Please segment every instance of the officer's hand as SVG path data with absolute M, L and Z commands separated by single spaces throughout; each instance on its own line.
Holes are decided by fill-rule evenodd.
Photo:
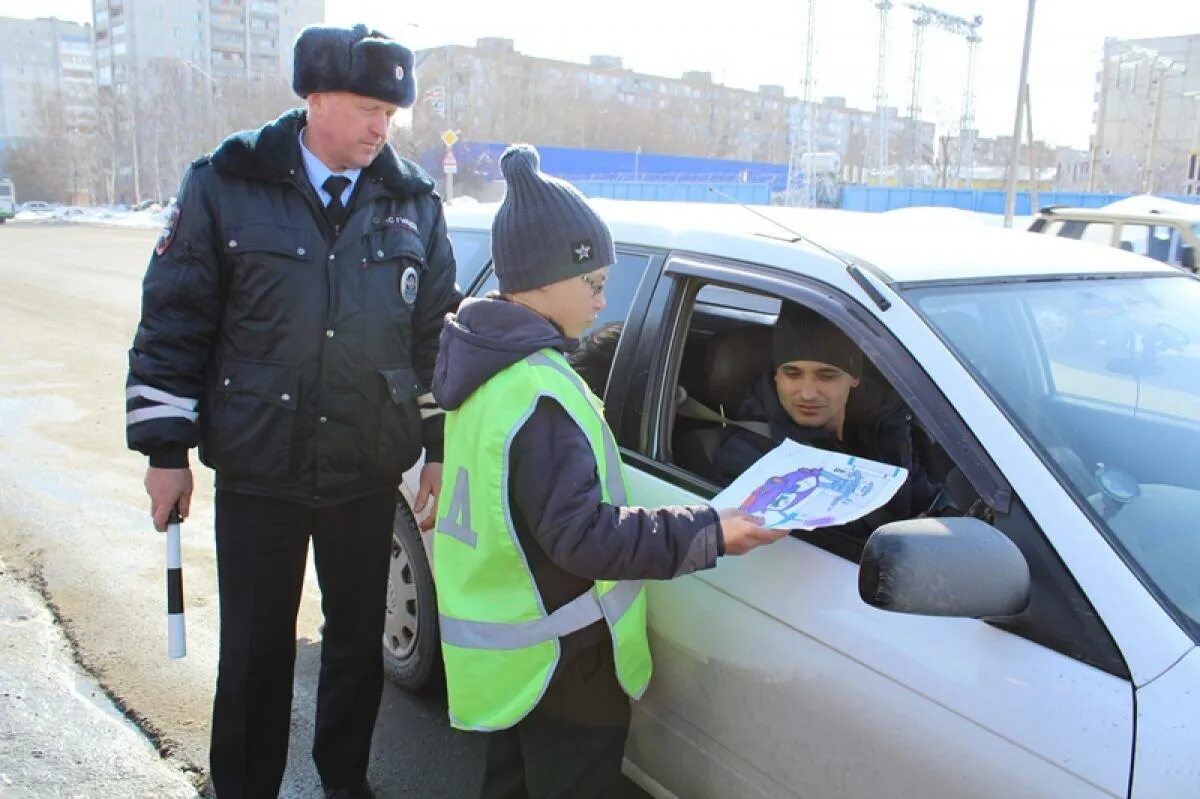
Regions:
M 168 517 L 173 506 L 178 502 L 181 517 L 186 518 L 190 510 L 190 500 L 193 489 L 193 480 L 190 468 L 162 468 L 148 467 L 144 484 L 151 501 L 151 513 L 155 529 L 160 532 L 166 532 Z
M 725 555 L 743 555 L 763 544 L 768 544 L 787 536 L 790 532 L 785 529 L 768 529 L 761 526 L 762 519 L 738 509 L 727 509 L 719 512 L 720 519 L 725 546 Z
M 419 520 L 419 527 L 422 532 L 427 532 L 433 529 L 436 513 L 438 495 L 440 491 L 442 476 L 442 463 L 426 463 L 422 468 L 419 480 L 419 491 L 415 501 L 415 513 Z M 423 513 L 427 514 L 422 518 Z

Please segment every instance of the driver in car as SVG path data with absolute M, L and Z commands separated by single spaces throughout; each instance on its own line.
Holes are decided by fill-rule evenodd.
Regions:
M 752 383 L 743 400 L 736 419 L 767 423 L 770 437 L 730 425 L 715 459 L 713 479 L 726 486 L 786 439 L 817 448 L 844 453 L 906 468 L 909 476 L 892 500 L 883 507 L 841 528 L 864 539 L 877 527 L 888 522 L 915 517 L 930 510 L 942 487 L 930 477 L 914 439 L 915 420 L 911 411 L 890 388 L 874 383 L 863 384 L 863 352 L 838 328 L 816 312 L 785 301 L 772 334 L 772 368 Z

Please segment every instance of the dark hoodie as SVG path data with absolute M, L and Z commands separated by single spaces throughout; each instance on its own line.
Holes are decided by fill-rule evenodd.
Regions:
M 754 382 L 744 398 L 737 417 L 740 421 L 761 421 L 769 424 L 771 438 L 740 428 L 731 427 L 715 459 L 713 479 L 726 486 L 785 439 L 826 450 L 841 452 L 884 463 L 901 466 L 908 470 L 908 477 L 895 496 L 883 507 L 860 519 L 842 526 L 842 532 L 863 540 L 877 527 L 892 521 L 914 517 L 928 509 L 941 488 L 931 480 L 914 445 L 913 417 L 906 405 L 892 390 L 866 378 L 851 392 L 841 441 L 825 430 L 797 425 L 779 401 L 773 374 L 767 372 Z
M 597 466 L 588 438 L 557 402 L 543 397 L 514 439 L 510 454 L 508 491 L 514 526 L 547 612 L 552 612 L 589 589 L 595 579 L 667 579 L 714 566 L 724 547 L 717 511 L 706 505 L 648 508 L 614 506 L 603 502 Z M 571 352 L 578 342 L 565 337 L 555 325 L 528 308 L 492 295 L 486 298 L 465 300 L 457 314 L 446 317 L 431 389 L 440 406 L 450 412 L 460 407 L 479 387 L 508 366 L 543 348 Z M 609 639 L 603 624 L 599 623 L 564 639 L 564 660 L 572 649 Z

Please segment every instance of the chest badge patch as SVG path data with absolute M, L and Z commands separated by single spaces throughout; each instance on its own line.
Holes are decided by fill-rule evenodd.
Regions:
M 408 218 L 403 216 L 394 215 L 386 217 L 385 221 L 388 227 L 402 227 L 409 230 L 415 234 L 420 235 L 420 231 L 415 222 Z
M 407 304 L 412 305 L 416 302 L 419 286 L 419 274 L 415 266 L 409 266 L 404 271 L 401 278 L 400 285 L 401 296 Z

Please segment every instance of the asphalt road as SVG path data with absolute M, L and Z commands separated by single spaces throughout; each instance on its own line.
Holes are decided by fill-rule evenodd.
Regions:
M 167 658 L 165 634 L 164 541 L 150 526 L 142 482 L 145 460 L 124 447 L 124 386 L 126 354 L 138 317 L 141 277 L 157 231 L 11 222 L 0 229 L 0 558 L 9 576 L 40 594 L 68 639 L 63 656 L 76 661 L 127 719 L 141 730 L 164 761 L 204 793 L 211 691 L 215 681 L 217 605 L 213 550 L 211 473 L 198 466 L 191 516 L 182 529 L 188 656 L 176 662 Z M 380 797 L 464 797 L 476 795 L 482 767 L 482 740 L 450 730 L 441 698 L 415 698 L 389 684 L 384 691 L 369 776 Z M 309 753 L 320 646 L 319 593 L 311 572 L 300 612 L 291 749 L 282 797 L 306 799 L 322 795 Z M 128 797 L 130 788 L 115 771 L 95 773 L 96 763 L 76 757 L 79 774 L 88 778 L 86 793 L 72 793 L 47 784 L 21 796 Z M 53 735 L 50 727 L 21 749 L 0 748 L 4 758 L 34 748 L 67 767 L 78 736 Z M 0 762 L 0 795 L 7 795 L 2 775 L 16 772 Z M 0 702 L 0 715 L 15 712 Z

